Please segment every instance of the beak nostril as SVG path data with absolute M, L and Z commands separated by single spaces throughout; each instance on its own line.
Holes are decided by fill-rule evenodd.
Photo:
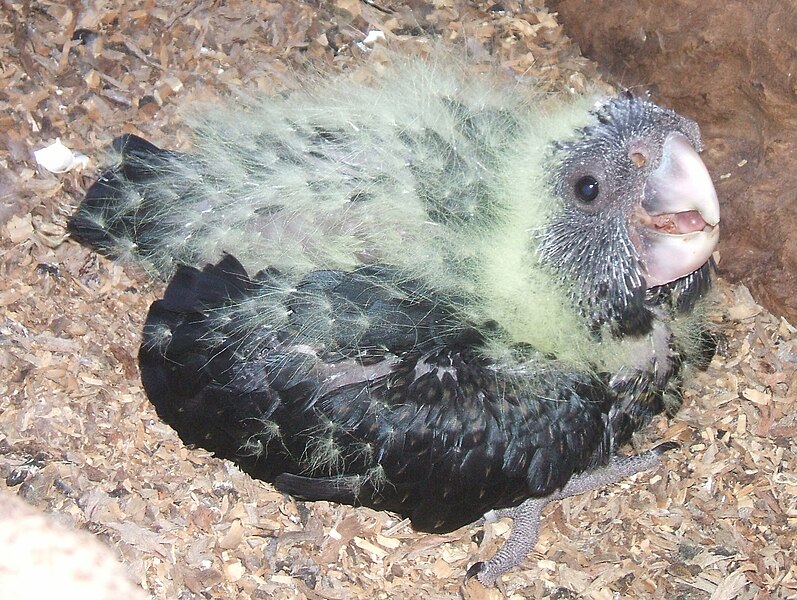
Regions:
M 643 154 L 639 152 L 631 152 L 629 156 L 635 165 L 640 168 L 644 167 L 647 163 L 647 157 Z

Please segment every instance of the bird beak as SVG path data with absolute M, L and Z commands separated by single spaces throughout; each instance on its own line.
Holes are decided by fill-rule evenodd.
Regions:
M 645 188 L 642 204 L 634 219 L 639 235 L 638 249 L 648 288 L 672 282 L 693 272 L 709 260 L 718 242 L 720 217 L 718 199 L 708 171 L 693 146 L 683 134 L 675 132 L 669 134 L 665 141 L 661 162 L 648 178 Z

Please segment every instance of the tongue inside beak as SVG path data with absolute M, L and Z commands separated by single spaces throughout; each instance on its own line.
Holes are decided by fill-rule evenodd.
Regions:
M 671 133 L 665 141 L 661 163 L 648 179 L 641 208 L 636 220 L 639 236 L 638 248 L 648 287 L 666 284 L 689 274 L 702 266 L 710 257 L 716 246 L 719 235 L 719 204 L 710 176 L 698 154 L 685 136 L 679 133 Z
M 662 233 L 677 235 L 701 231 L 709 227 L 699 211 L 694 210 L 670 214 L 663 214 L 650 217 L 649 225 L 656 230 Z

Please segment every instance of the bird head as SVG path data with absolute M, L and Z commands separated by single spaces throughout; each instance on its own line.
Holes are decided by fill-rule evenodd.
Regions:
M 593 112 L 593 122 L 579 130 L 573 139 L 555 146 L 552 160 L 557 167 L 548 181 L 552 193 L 561 205 L 539 231 L 538 256 L 567 284 L 586 317 L 595 326 L 609 325 L 616 333 L 646 333 L 652 324 L 652 304 L 666 295 L 662 291 L 681 289 L 707 279 L 710 261 L 719 236 L 719 204 L 709 174 L 698 154 L 702 149 L 698 127 L 694 122 L 642 99 L 625 96 L 606 101 Z

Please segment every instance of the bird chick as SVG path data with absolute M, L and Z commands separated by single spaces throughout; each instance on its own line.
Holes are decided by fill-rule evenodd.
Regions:
M 720 212 L 711 180 L 698 154 L 702 146 L 695 122 L 630 95 L 607 99 L 543 96 L 532 83 L 508 85 L 437 60 L 397 59 L 379 80 L 364 85 L 317 81 L 303 90 L 198 112 L 192 119 L 196 139 L 191 154 L 166 151 L 130 134 L 114 141 L 118 161 L 102 174 L 70 221 L 72 236 L 114 258 L 135 258 L 170 281 L 163 296 L 149 308 L 139 358 L 144 389 L 160 416 L 188 443 L 202 447 L 300 499 L 333 501 L 397 512 L 421 531 L 449 532 L 495 510 L 516 520 L 511 538 L 493 559 L 475 564 L 469 572 L 488 585 L 526 556 L 536 543 L 540 513 L 546 502 L 593 489 L 656 465 L 669 443 L 638 456 L 621 457 L 617 450 L 656 414 L 678 409 L 684 366 L 705 364 L 714 352 L 698 306 L 709 287 Z

